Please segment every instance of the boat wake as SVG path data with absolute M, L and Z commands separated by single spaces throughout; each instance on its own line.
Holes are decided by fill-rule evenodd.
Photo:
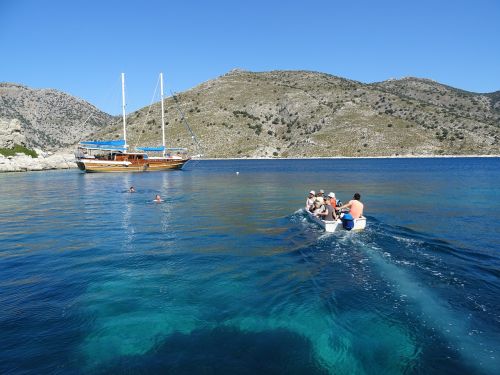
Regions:
M 156 355 L 157 348 L 164 348 L 168 352 L 175 351 L 175 341 L 190 346 L 204 338 L 225 337 L 231 347 L 255 350 L 263 338 L 294 341 L 289 337 L 298 337 L 308 343 L 298 353 L 310 346 L 311 352 L 306 354 L 319 368 L 334 374 L 401 373 L 418 372 L 418 368 L 434 368 L 436 373 L 496 373 L 499 367 L 495 332 L 484 329 L 497 312 L 492 306 L 496 296 L 487 301 L 479 299 L 473 290 L 467 289 L 471 282 L 453 259 L 457 250 L 445 242 L 401 228 L 388 226 L 372 217 L 366 230 L 362 232 L 343 232 L 326 234 L 300 210 L 291 215 L 278 219 L 271 236 L 266 237 L 266 242 L 273 241 L 272 251 L 263 252 L 250 249 L 260 244 L 246 241 L 247 253 L 203 253 L 163 254 L 159 263 L 156 257 L 141 260 L 146 266 L 123 269 L 91 284 L 79 302 L 85 315 L 93 318 L 94 326 L 78 348 L 89 372 L 107 364 L 140 358 L 154 362 L 163 360 Z
M 352 282 L 382 301 L 393 311 L 378 311 L 383 315 L 390 314 L 412 322 L 414 329 L 426 331 L 427 341 L 443 347 L 449 357 L 462 357 L 466 363 L 482 373 L 496 373 L 500 368 L 497 337 L 500 332 L 488 331 L 492 321 L 500 322 L 500 317 L 495 295 L 498 295 L 498 283 L 490 283 L 482 277 L 472 278 L 477 272 L 471 272 L 470 268 L 474 268 L 480 259 L 483 268 L 490 259 L 486 260 L 485 255 L 475 254 L 467 249 L 459 249 L 444 241 L 406 228 L 389 226 L 370 217 L 370 224 L 365 231 L 358 233 L 344 232 L 318 235 L 316 245 L 309 248 L 317 255 L 323 252 L 329 252 L 332 264 L 345 268 L 347 273 L 351 273 Z M 298 221 L 307 231 L 317 225 L 309 221 L 305 212 L 299 212 L 293 214 L 299 217 L 290 221 Z M 473 265 L 470 261 L 471 257 L 475 260 Z

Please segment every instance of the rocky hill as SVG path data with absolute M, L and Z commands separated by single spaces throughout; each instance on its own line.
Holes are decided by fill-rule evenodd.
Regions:
M 32 89 L 22 85 L 7 83 L 0 83 L 0 118 L 6 123 L 16 119 L 20 121 L 23 135 L 26 141 L 26 145 L 52 151 L 64 148 L 73 145 L 77 142 L 90 136 L 93 132 L 100 130 L 111 122 L 113 117 L 99 110 L 87 102 L 64 93 L 53 89 Z
M 356 156 L 500 154 L 500 92 L 481 94 L 467 92 L 424 79 L 410 78 L 367 84 L 316 72 L 302 71 L 277 71 L 258 73 L 236 70 L 165 100 L 165 111 L 168 144 L 174 147 L 186 145 L 194 154 L 198 152 L 181 116 L 184 116 L 203 146 L 202 154 L 206 157 L 309 157 Z M 161 111 L 159 102 L 128 115 L 128 144 L 135 145 L 157 145 L 161 143 Z M 121 121 L 116 121 L 106 131 L 98 133 L 96 137 L 121 138 Z
M 238 70 L 233 71 L 165 100 L 166 129 L 168 145 L 174 147 L 187 146 L 193 154 L 201 153 L 206 157 L 310 157 L 355 156 L 500 154 L 500 91 L 484 94 L 473 93 L 450 87 L 427 79 L 407 78 L 367 84 L 321 73 L 305 71 L 275 71 L 258 73 Z M 122 121 L 100 111 L 89 103 L 58 91 L 47 89 L 32 89 L 17 84 L 0 83 L 0 116 L 5 124 L 14 119 L 19 120 L 27 146 L 53 151 L 69 147 L 84 139 L 116 139 L 122 137 Z M 152 146 L 161 144 L 161 123 L 160 102 L 127 115 L 128 141 L 130 145 Z M 190 126 L 202 145 L 202 150 L 197 148 L 186 124 Z

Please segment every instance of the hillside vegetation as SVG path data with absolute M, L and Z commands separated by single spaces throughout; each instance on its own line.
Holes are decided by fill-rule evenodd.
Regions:
M 182 119 L 182 113 L 203 146 L 202 154 L 206 157 L 310 157 L 355 156 L 500 154 L 499 138 L 500 116 L 500 93 L 476 94 L 457 89 L 426 79 L 409 78 L 366 84 L 321 73 L 304 71 L 277 71 L 258 73 L 236 70 L 165 100 L 165 111 L 168 145 L 173 147 L 186 146 L 196 153 L 195 145 Z M 160 102 L 128 115 L 127 124 L 128 143 L 132 145 L 157 145 L 161 143 L 161 123 Z M 96 137 L 121 138 L 121 121 L 116 121 L 104 131 L 97 133 Z
M 33 150 L 27 148 L 21 145 L 20 145 L 15 144 L 12 148 L 1 148 L 0 146 L 0 155 L 7 156 L 14 156 L 19 153 L 25 154 L 30 156 L 34 158 L 38 157 L 37 153 Z
M 234 70 L 216 79 L 208 81 L 165 100 L 166 133 L 168 145 L 172 147 L 188 147 L 192 155 L 201 153 L 206 157 L 311 157 L 356 156 L 500 154 L 500 92 L 481 94 L 468 92 L 425 79 L 409 78 L 366 84 L 322 73 L 305 71 L 289 71 L 253 72 Z M 26 146 L 52 150 L 67 148 L 81 140 L 122 138 L 121 118 L 114 118 L 84 101 L 55 90 L 28 88 L 17 84 L 0 83 L 0 118 L 8 125 L 15 119 L 20 120 Z M 161 144 L 161 104 L 157 102 L 128 115 L 127 122 L 128 143 L 133 146 L 153 146 Z M 202 149 L 197 148 L 186 123 L 190 126 L 200 142 Z
M 112 121 L 113 117 L 99 110 L 87 102 L 62 92 L 51 89 L 32 89 L 22 85 L 7 83 L 0 83 L 0 118 L 7 120 L 16 119 L 20 121 L 23 134 L 29 147 L 35 147 L 47 150 L 57 150 L 73 145 L 77 142 L 90 136 L 90 134 L 107 126 Z

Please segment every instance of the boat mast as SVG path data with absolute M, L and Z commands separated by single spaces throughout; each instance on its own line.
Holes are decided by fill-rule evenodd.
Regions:
M 161 111 L 162 131 L 162 135 L 163 153 L 163 157 L 165 157 L 166 153 L 165 134 L 164 114 L 164 101 L 163 82 L 163 73 L 160 73 L 161 93 Z
M 125 74 L 121 72 L 122 86 L 122 107 L 123 125 L 123 129 L 124 143 L 125 141 L 124 148 L 126 149 L 128 148 L 126 134 L 126 114 L 125 105 L 126 107 L 125 100 Z

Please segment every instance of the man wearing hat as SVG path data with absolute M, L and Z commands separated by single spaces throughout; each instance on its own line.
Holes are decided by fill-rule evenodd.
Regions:
M 307 199 L 306 200 L 306 205 L 305 209 L 309 211 L 313 205 L 315 200 L 315 191 L 313 190 L 311 190 Z

